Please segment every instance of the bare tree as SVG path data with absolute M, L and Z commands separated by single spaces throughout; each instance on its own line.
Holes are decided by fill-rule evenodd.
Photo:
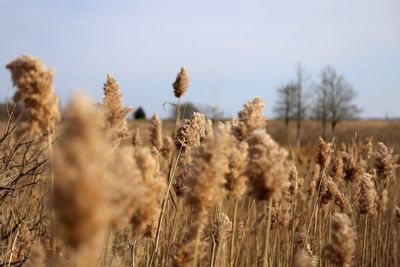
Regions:
M 318 96 L 315 106 L 316 106 L 315 110 L 319 111 L 324 132 L 325 131 L 327 120 L 330 121 L 332 133 L 334 133 L 338 123 L 343 120 L 353 118 L 361 111 L 353 102 L 353 101 L 357 94 L 350 83 L 345 79 L 343 75 L 338 75 L 335 69 L 328 65 L 321 73 L 321 81 L 317 88 Z
M 317 85 L 314 90 L 314 104 L 312 112 L 313 112 L 315 119 L 320 120 L 322 125 L 322 136 L 325 140 L 326 138 L 326 127 L 328 120 L 329 116 L 328 103 L 328 91 L 325 87 L 321 85 Z
M 304 69 L 301 64 L 300 62 L 296 67 L 296 71 L 295 92 L 295 100 L 294 117 L 296 121 L 296 145 L 299 146 L 301 145 L 301 138 L 302 124 L 305 118 L 306 112 L 306 106 L 304 94 L 305 81 L 306 81 L 305 73 Z
M 295 101 L 296 85 L 292 82 L 287 83 L 287 84 L 282 86 L 277 89 L 278 97 L 277 102 L 276 102 L 274 107 L 274 111 L 278 117 L 279 118 L 283 120 L 284 120 L 285 126 L 285 135 L 286 143 L 288 140 L 288 131 L 290 120 L 292 119 L 293 115 L 293 111 L 295 103 Z
M 275 105 L 274 110 L 278 117 L 284 120 L 285 123 L 286 141 L 288 141 L 288 132 L 289 124 L 292 119 L 296 121 L 296 145 L 300 146 L 301 142 L 301 138 L 302 124 L 305 118 L 306 110 L 305 98 L 304 93 L 305 82 L 306 80 L 303 68 L 300 63 L 296 67 L 296 79 L 290 82 L 283 86 L 278 88 L 278 99 Z

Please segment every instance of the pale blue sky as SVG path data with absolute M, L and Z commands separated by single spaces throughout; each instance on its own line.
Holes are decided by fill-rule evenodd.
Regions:
M 320 70 L 328 64 L 332 65 L 350 81 L 359 94 L 356 103 L 364 108 L 363 117 L 400 116 L 400 0 L 259 0 L 205 0 L 197 1 L 185 0 L 109 1 L 99 0 L 81 1 L 77 0 L 63 1 L 43 0 L 32 1 L 12 0 L 0 0 L 0 65 L 4 65 L 22 53 L 29 53 L 40 57 L 49 65 L 56 68 L 55 87 L 64 104 L 73 91 L 83 88 L 94 100 L 101 100 L 103 83 L 107 73 L 111 73 L 120 83 L 126 104 L 136 106 L 143 105 L 148 114 L 158 111 L 162 117 L 168 115 L 163 109 L 163 102 L 174 101 L 171 85 L 181 65 L 188 66 L 191 78 L 191 85 L 185 99 L 205 105 L 217 104 L 229 115 L 235 114 L 245 101 L 257 95 L 263 96 L 267 104 L 267 115 L 272 115 L 272 107 L 276 97 L 276 87 L 294 77 L 294 65 L 301 61 L 310 77 L 310 82 L 317 82 Z M 0 99 L 13 94 L 9 74 L 5 68 L 0 67 Z

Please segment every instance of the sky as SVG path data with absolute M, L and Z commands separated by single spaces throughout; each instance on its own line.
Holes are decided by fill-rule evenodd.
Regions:
M 112 74 L 120 84 L 125 104 L 134 107 L 143 106 L 148 115 L 156 111 L 163 117 L 169 116 L 168 103 L 176 101 L 172 93 L 172 84 L 181 65 L 188 67 L 191 84 L 184 99 L 204 106 L 218 106 L 228 116 L 235 115 L 245 101 L 250 100 L 255 96 L 261 96 L 266 100 L 266 116 L 272 116 L 277 87 L 295 78 L 295 67 L 300 61 L 308 77 L 307 88 L 312 88 L 319 80 L 320 71 L 329 64 L 347 79 L 358 93 L 355 103 L 364 109 L 361 117 L 400 117 L 400 1 L 396 0 L 231 0 L 126 0 L 122 1 L 86 0 L 55 1 L 51 0 L 0 0 L 0 65 L 4 66 L 19 55 L 28 53 L 43 59 L 47 66 L 56 68 L 55 89 L 64 105 L 75 91 L 83 90 L 96 101 L 102 101 L 102 87 L 108 73 Z M 4 67 L 0 67 L 0 100 L 12 96 L 13 90 L 9 73 Z

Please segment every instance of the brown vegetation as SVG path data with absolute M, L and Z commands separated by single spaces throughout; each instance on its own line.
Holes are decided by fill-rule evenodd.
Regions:
M 400 261 L 398 177 L 399 125 L 395 122 L 344 122 L 338 125 L 331 139 L 318 139 L 319 123 L 305 121 L 301 147 L 294 147 L 282 133 L 284 122 L 266 120 L 263 115 L 264 101 L 259 97 L 247 102 L 234 120 L 213 123 L 202 114 L 196 113 L 189 120 L 180 120 L 179 100 L 188 88 L 188 72 L 182 69 L 173 85 L 173 91 L 179 102 L 176 121 L 163 121 L 155 114 L 150 122 L 142 121 L 127 124 L 126 117 L 128 109 L 122 106 L 120 90 L 115 80 L 109 75 L 104 88 L 104 105 L 95 105 L 83 95 L 74 96 L 63 113 L 63 123 L 52 132 L 57 112 L 27 118 L 23 113 L 3 125 L 0 140 L 0 197 L 1 203 L 0 266 L 155 266 L 398 266 Z M 23 93 L 45 91 L 47 97 L 40 98 L 39 104 L 48 105 L 52 84 L 47 79 L 44 87 L 39 76 L 29 77 L 30 90 Z M 37 129 L 31 135 L 18 135 L 30 122 Z M 36 68 L 47 73 L 39 59 L 34 59 Z M 25 106 L 27 113 L 42 105 Z M 296 130 L 288 127 L 289 136 L 296 136 Z M 19 68 L 22 78 L 27 68 Z

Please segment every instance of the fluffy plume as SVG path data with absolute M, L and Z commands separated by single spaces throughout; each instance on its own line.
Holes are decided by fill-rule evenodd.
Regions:
M 22 55 L 22 56 L 9 63 L 6 67 L 11 72 L 13 84 L 18 88 L 13 97 L 14 102 L 20 106 L 22 111 L 21 116 L 21 121 L 17 134 L 20 135 L 27 134 L 31 135 L 42 134 L 53 130 L 56 124 L 60 119 L 60 114 L 58 105 L 59 101 L 58 97 L 54 95 L 53 88 L 53 82 L 54 70 L 46 68 L 46 67 L 41 60 L 30 55 Z
M 322 137 L 319 137 L 319 147 L 317 156 L 316 160 L 319 165 L 321 170 L 323 170 L 329 163 L 331 152 L 331 145 L 330 143 L 326 143 Z
M 313 263 L 312 265 L 312 260 L 307 253 L 303 250 L 298 250 L 294 257 L 293 266 L 294 267 L 314 267 Z
M 62 135 L 64 138 L 59 142 L 55 148 L 54 168 L 55 182 L 54 206 L 58 220 L 58 224 L 62 237 L 68 244 L 74 248 L 78 248 L 83 244 L 88 243 L 94 239 L 98 233 L 102 231 L 108 222 L 110 211 L 108 204 L 109 202 L 109 192 L 104 182 L 105 169 L 108 163 L 111 149 L 104 134 L 104 118 L 101 114 L 84 95 L 77 94 L 73 97 L 66 110 L 65 116 L 67 120 Z
M 255 130 L 248 139 L 249 147 L 248 153 L 249 159 L 245 174 L 249 180 L 250 193 L 258 200 L 267 200 L 274 195 L 279 195 L 287 182 L 288 172 L 288 168 L 284 164 L 287 162 L 288 152 L 280 147 L 264 130 Z
M 192 157 L 189 153 L 185 152 L 181 154 L 181 155 L 177 168 L 175 181 L 173 186 L 175 192 L 178 197 L 182 197 L 185 195 L 186 189 L 186 182 L 187 178 L 191 176 L 192 172 L 191 167 L 193 158 Z
M 360 191 L 359 206 L 359 210 L 360 214 L 366 214 L 373 215 L 376 213 L 376 209 L 377 193 L 374 184 L 372 180 L 373 178 L 371 174 L 365 173 L 361 180 Z
M 222 200 L 226 193 L 224 188 L 225 176 L 229 169 L 228 162 L 229 138 L 230 134 L 226 128 L 219 128 L 217 132 L 213 135 L 209 136 L 207 142 L 202 143 L 193 153 L 196 160 L 193 164 L 192 175 L 188 177 L 187 184 L 187 191 L 188 201 L 192 207 L 192 213 L 194 222 L 190 230 L 185 236 L 184 242 L 180 246 L 175 256 L 174 266 L 188 266 L 193 259 L 193 255 L 202 251 L 199 239 L 203 229 L 207 222 L 208 214 L 209 209 L 213 208 L 218 202 Z
M 352 213 L 352 208 L 350 204 L 338 188 L 337 184 L 331 179 L 333 178 L 329 178 L 328 181 L 328 189 L 329 193 L 332 197 L 335 203 L 337 204 L 341 211 L 349 215 Z
M 184 152 L 185 150 L 189 150 L 193 147 L 200 145 L 200 140 L 206 136 L 206 120 L 204 114 L 199 113 L 195 112 L 190 120 L 185 120 L 178 130 L 175 142 L 178 151 L 181 150 Z
M 334 182 L 338 183 L 343 180 L 344 172 L 344 166 L 342 157 L 338 156 L 340 157 L 336 157 L 334 162 L 332 166 L 331 173 L 332 178 L 334 181 Z
M 344 214 L 339 213 L 335 213 L 332 217 L 332 222 L 331 243 L 325 246 L 325 256 L 331 263 L 346 267 L 346 266 L 350 266 L 355 249 L 355 245 L 356 237 L 354 232 L 351 226 L 351 222 L 348 216 Z
M 251 134 L 254 130 L 261 129 L 265 129 L 266 120 L 263 115 L 264 107 L 264 100 L 260 97 L 255 97 L 252 101 L 248 102 L 244 105 L 242 110 L 238 114 L 238 118 L 232 122 L 232 132 L 236 137 L 240 141 L 246 140 Z
M 161 151 L 163 146 L 162 131 L 162 123 L 157 113 L 154 113 L 151 119 L 150 134 L 150 143 L 153 147 L 159 151 Z
M 204 241 L 199 241 L 197 245 L 196 242 L 196 236 L 197 232 L 194 232 L 190 234 L 190 236 L 186 235 L 185 239 L 183 240 L 182 245 L 174 256 L 174 258 L 172 266 L 175 267 L 189 267 L 193 261 L 194 260 L 194 256 L 197 249 L 197 254 L 200 259 L 204 257 L 206 252 L 207 243 Z
M 106 125 L 110 132 L 111 137 L 114 147 L 117 147 L 120 143 L 122 139 L 128 137 L 127 115 L 132 109 L 122 106 L 122 97 L 119 85 L 113 77 L 109 74 L 107 74 L 107 79 L 104 85 L 103 90 L 104 90 L 103 105 L 105 109 L 106 114 Z
M 361 179 L 365 171 L 364 167 L 366 162 L 362 161 L 356 161 L 355 157 L 346 152 L 342 152 L 343 165 L 344 169 L 344 180 L 350 182 L 354 183 L 358 183 Z
M 162 148 L 160 152 L 161 156 L 167 161 L 171 158 L 173 149 L 173 142 L 172 138 L 168 136 L 164 136 L 163 139 L 163 144 Z
M 227 215 L 222 213 L 218 217 L 214 223 L 213 222 L 212 229 L 213 239 L 217 244 L 221 245 L 225 245 L 230 239 L 232 235 L 232 223 Z
M 228 196 L 232 198 L 238 199 L 245 193 L 246 187 L 246 178 L 244 174 L 246 168 L 248 147 L 247 143 L 243 142 L 237 143 L 239 142 L 234 142 L 231 147 L 231 152 L 229 156 L 229 172 L 225 176 L 226 181 L 225 186 L 228 192 Z
M 364 143 L 362 147 L 363 155 L 364 155 L 366 159 L 370 159 L 373 154 L 373 137 L 371 136 L 367 138 L 365 143 Z
M 175 97 L 179 98 L 184 95 L 187 90 L 187 89 L 189 86 L 189 78 L 187 69 L 185 67 L 181 67 L 180 71 L 177 76 L 175 81 L 173 84 L 173 90 Z
M 389 150 L 383 143 L 379 142 L 376 154 L 376 159 L 375 166 L 377 174 L 378 179 L 383 180 L 387 180 L 387 181 L 391 180 L 394 176 L 395 174 L 395 170 L 399 167 L 396 163 L 398 156 L 393 156 L 393 151 L 389 151 Z
M 224 186 L 226 173 L 229 171 L 228 162 L 228 154 L 230 142 L 229 137 L 230 135 L 228 131 L 220 128 L 216 134 L 209 137 L 206 143 L 202 144 L 194 151 L 193 156 L 197 160 L 193 162 L 192 171 L 192 175 L 188 177 L 187 185 L 188 187 L 188 202 L 192 205 L 194 212 L 199 219 L 202 220 L 206 219 L 207 210 L 215 206 L 223 197 L 226 191 Z
M 134 153 L 130 147 L 123 147 L 116 151 L 114 159 L 109 169 L 112 191 L 116 193 L 112 195 L 114 219 L 113 226 L 117 229 L 122 229 L 131 226 L 134 232 L 142 231 L 147 226 L 152 225 L 153 221 L 158 217 L 160 202 L 166 187 L 164 178 L 157 173 L 157 168 L 156 161 L 152 156 L 150 150 L 145 148 L 136 148 Z

